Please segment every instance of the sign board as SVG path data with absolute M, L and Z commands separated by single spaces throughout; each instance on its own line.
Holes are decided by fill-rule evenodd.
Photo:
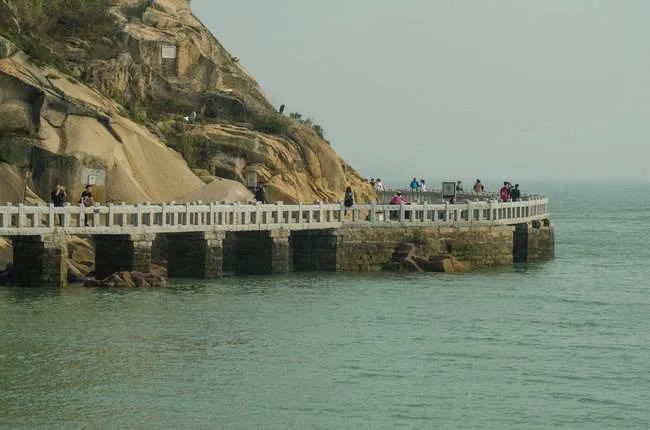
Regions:
M 443 182 L 442 185 L 442 198 L 445 199 L 455 199 L 456 195 L 456 183 L 454 182 Z
M 83 168 L 81 175 L 81 185 L 83 186 L 87 185 L 100 186 L 104 186 L 106 183 L 106 173 L 105 169 L 89 168 Z
M 162 58 L 165 59 L 176 59 L 177 57 L 177 47 L 174 45 L 163 45 L 162 48 Z

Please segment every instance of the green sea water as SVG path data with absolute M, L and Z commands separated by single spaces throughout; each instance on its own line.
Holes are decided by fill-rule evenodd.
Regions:
M 557 257 L 554 261 L 465 274 L 361 275 L 315 273 L 276 277 L 229 278 L 217 281 L 177 281 L 165 290 L 103 290 L 75 286 L 60 290 L 0 288 L 0 429 L 87 429 L 430 429 L 434 428 L 529 429 L 648 429 L 650 423 L 650 200 L 644 184 L 539 184 L 538 190 L 550 195 L 557 238 Z

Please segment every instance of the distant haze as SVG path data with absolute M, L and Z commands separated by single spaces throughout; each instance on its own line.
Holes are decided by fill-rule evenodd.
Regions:
M 362 174 L 395 180 L 415 176 L 427 178 L 462 178 L 467 184 L 475 178 L 516 180 L 557 179 L 650 180 L 650 144 L 650 2 L 643 0 L 614 1 L 568 0 L 520 1 L 412 0 L 403 2 L 359 0 L 306 1 L 302 0 L 239 0 L 235 2 L 192 0 L 193 11 L 259 81 L 273 103 L 315 118 L 324 128 L 335 149 Z

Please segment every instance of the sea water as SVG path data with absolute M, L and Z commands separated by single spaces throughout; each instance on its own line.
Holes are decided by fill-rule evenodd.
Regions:
M 645 184 L 541 184 L 537 190 L 549 194 L 557 238 L 557 257 L 555 261 L 461 274 L 346 274 L 314 273 L 285 276 L 232 278 L 215 281 L 176 281 L 163 290 L 104 290 L 73 286 L 63 289 L 0 289 L 0 427 L 10 429 L 122 428 L 127 429 L 427 429 L 431 428 L 532 429 L 650 428 L 650 198 Z

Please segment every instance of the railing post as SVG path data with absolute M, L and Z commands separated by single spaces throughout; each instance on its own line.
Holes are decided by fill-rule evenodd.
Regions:
M 399 219 L 400 223 L 404 223 L 405 222 L 406 214 L 405 205 L 402 203 L 400 203 L 400 212 Z
M 301 202 L 299 202 L 298 209 L 298 222 L 299 224 L 303 224 L 303 203 Z
M 191 203 L 187 202 L 185 205 L 185 215 L 184 226 L 188 226 L 191 225 Z
M 71 221 L 71 207 L 69 204 L 65 204 L 64 208 L 62 209 L 64 210 L 63 217 L 63 227 L 67 229 L 70 225 Z
M 85 227 L 86 221 L 85 205 L 81 204 L 79 206 L 79 221 L 77 227 Z
M 49 205 L 48 216 L 48 226 L 50 229 L 54 229 L 55 227 L 55 213 L 54 215 L 55 208 L 53 204 L 52 203 Z
M 340 210 L 339 221 L 342 222 L 344 221 L 345 217 L 345 207 L 344 202 L 341 202 L 340 206 Z
M 114 214 L 113 213 L 113 204 L 112 202 L 108 204 L 107 223 L 107 227 L 112 227 L 113 225 L 114 220 L 113 219 Z
M 368 218 L 370 223 L 375 223 L 376 221 L 376 203 L 377 202 L 373 201 L 370 206 L 370 210 Z
M 24 203 L 20 203 L 18 206 L 18 228 L 22 228 L 25 227 L 26 222 L 25 217 Z
M 322 200 L 319 203 L 319 220 L 321 223 L 325 222 L 325 221 L 324 217 L 325 213 Z
M 93 212 L 92 214 L 93 218 L 93 227 L 98 227 L 100 223 L 100 205 L 96 202 L 92 208 Z

